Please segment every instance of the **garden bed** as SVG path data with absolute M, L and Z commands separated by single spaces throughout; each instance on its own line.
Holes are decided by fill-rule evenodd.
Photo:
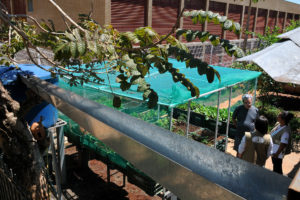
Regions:
M 190 126 L 193 125 L 199 126 L 205 128 L 206 128 L 214 132 L 214 131 L 216 127 L 216 121 L 217 120 L 208 118 L 206 115 L 191 111 L 190 114 Z M 174 112 L 173 117 L 176 119 L 182 118 L 186 118 L 187 112 L 188 111 L 177 108 L 174 108 Z M 221 134 L 226 134 L 227 121 L 219 121 L 218 124 L 218 133 Z M 229 137 L 233 139 L 236 132 L 235 126 L 231 123 L 229 125 Z M 226 117 L 220 117 L 220 120 L 224 119 Z M 192 132 L 194 131 L 189 131 Z

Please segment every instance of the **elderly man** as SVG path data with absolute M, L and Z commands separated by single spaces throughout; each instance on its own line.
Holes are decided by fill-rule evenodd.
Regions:
M 237 134 L 235 135 L 234 150 L 238 151 L 239 145 L 241 141 L 241 140 L 245 134 L 245 132 L 253 132 L 255 128 L 255 121 L 258 116 L 259 116 L 257 107 L 252 106 L 252 97 L 250 94 L 246 94 L 242 96 L 243 105 L 238 106 L 235 110 L 232 117 L 234 125 L 236 126 L 237 130 Z

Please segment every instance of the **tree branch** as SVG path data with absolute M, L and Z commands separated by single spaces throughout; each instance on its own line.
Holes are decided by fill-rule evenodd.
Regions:
M 20 14 L 16 14 L 12 15 L 9 15 L 7 16 L 11 18 L 16 17 L 24 17 L 28 18 L 34 22 L 42 31 L 53 34 L 54 35 L 64 35 L 64 33 L 52 32 L 47 30 L 43 28 L 39 22 L 33 17 L 28 15 Z
M 62 10 L 60 6 L 59 6 L 52 0 L 48 0 L 62 15 L 63 13 L 63 16 L 67 18 L 73 25 L 83 32 L 84 32 L 88 31 L 84 29 L 80 26 L 69 16 Z

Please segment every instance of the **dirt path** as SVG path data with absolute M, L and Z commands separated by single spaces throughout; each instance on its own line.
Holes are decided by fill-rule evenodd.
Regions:
M 299 168 L 300 162 L 300 153 L 293 152 L 290 154 L 285 156 L 283 160 L 283 174 L 292 178 L 296 175 L 295 174 Z M 234 140 L 232 139 L 228 139 L 228 143 L 227 152 L 232 155 L 235 156 L 236 156 L 236 151 L 233 150 L 234 142 Z M 273 166 L 272 161 L 270 156 L 266 162 L 265 168 L 272 171 L 273 170 Z
M 236 97 L 231 99 L 231 106 L 235 104 L 237 102 L 242 99 L 242 95 L 240 95 Z M 220 109 L 227 108 L 228 108 L 228 102 L 229 104 L 228 99 L 227 101 L 220 103 Z

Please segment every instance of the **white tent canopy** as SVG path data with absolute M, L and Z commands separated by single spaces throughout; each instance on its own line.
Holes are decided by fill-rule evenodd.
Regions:
M 251 61 L 257 64 L 276 81 L 281 82 L 288 83 L 292 83 L 300 85 L 300 27 L 298 28 L 283 34 L 279 35 L 278 38 L 286 39 L 286 40 L 276 43 L 256 53 L 244 57 L 237 60 L 238 61 Z

